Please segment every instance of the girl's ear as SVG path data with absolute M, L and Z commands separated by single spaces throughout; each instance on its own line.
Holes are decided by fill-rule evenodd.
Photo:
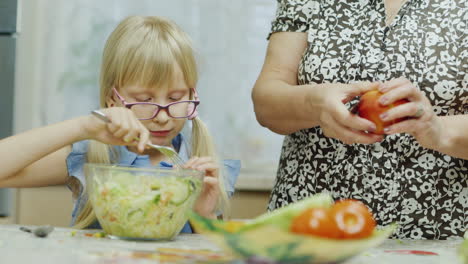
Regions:
M 106 102 L 106 107 L 112 107 L 116 105 L 116 100 L 114 99 L 115 95 L 114 90 L 116 88 L 112 88 L 111 92 L 110 93 L 107 97 Z
M 108 97 L 106 101 L 106 107 L 109 107 L 107 108 L 115 106 L 116 104 L 115 100 L 114 100 L 112 95 Z

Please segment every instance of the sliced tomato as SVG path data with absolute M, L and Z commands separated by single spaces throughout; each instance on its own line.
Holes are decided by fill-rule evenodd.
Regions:
M 333 219 L 337 227 L 341 234 L 341 238 L 348 239 L 355 239 L 364 238 L 370 236 L 375 229 L 376 223 L 371 212 L 367 206 L 363 203 L 359 201 L 350 199 L 347 199 L 336 202 L 332 207 L 330 211 L 331 218 Z
M 294 233 L 301 234 L 312 235 L 329 238 L 337 238 L 341 235 L 333 219 L 330 215 L 330 210 L 325 208 L 311 208 L 307 209 L 293 219 L 290 230 Z

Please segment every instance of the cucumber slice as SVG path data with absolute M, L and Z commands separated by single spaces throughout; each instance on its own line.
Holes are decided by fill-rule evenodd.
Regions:
M 182 204 L 189 198 L 193 191 L 189 183 L 184 181 L 178 181 L 174 183 L 171 186 L 166 189 L 167 192 L 171 192 L 172 196 L 170 200 L 170 203 L 175 205 L 177 206 Z

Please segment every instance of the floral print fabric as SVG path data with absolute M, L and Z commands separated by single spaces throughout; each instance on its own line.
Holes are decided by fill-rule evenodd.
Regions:
M 385 24 L 384 0 L 334 1 L 279 0 L 276 18 L 272 24 L 272 33 L 281 31 L 306 32 L 308 36 L 308 45 L 299 67 L 298 84 L 347 83 L 366 81 L 385 81 L 403 76 L 412 81 L 430 100 L 437 115 L 468 114 L 468 46 L 467 29 L 468 17 L 467 0 L 408 0 L 402 7 L 397 16 L 388 28 Z M 462 236 L 468 226 L 468 161 L 456 158 L 431 150 L 422 148 L 412 136 L 405 134 L 386 136 L 382 142 L 370 145 L 353 144 L 347 145 L 324 136 L 319 126 L 296 132 L 285 137 L 275 185 L 270 198 L 269 211 L 316 193 L 329 191 L 335 199 L 352 198 L 363 200 L 372 210 L 380 226 L 396 222 L 400 225 L 394 237 L 418 239 L 445 239 L 457 236 Z

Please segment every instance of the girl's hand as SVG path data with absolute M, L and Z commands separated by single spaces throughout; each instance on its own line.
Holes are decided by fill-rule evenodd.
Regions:
M 378 88 L 378 83 L 371 83 L 361 82 L 363 83 L 349 84 L 321 84 L 320 89 L 324 90 L 321 100 L 322 104 L 319 122 L 325 136 L 337 139 L 347 144 L 359 143 L 364 144 L 371 144 L 381 141 L 384 137 L 370 133 L 365 133 L 364 131 L 372 132 L 376 130 L 375 124 L 350 112 L 344 104 L 355 97 L 363 94 L 368 91 L 373 90 Z
M 390 104 L 400 99 L 408 99 L 410 102 L 395 107 L 382 114 L 380 118 L 385 121 L 393 120 L 399 118 L 407 118 L 407 119 L 392 125 L 384 129 L 385 134 L 407 133 L 411 134 L 424 147 L 434 149 L 442 143 L 442 123 L 439 117 L 433 112 L 431 103 L 427 97 L 413 84 L 405 78 L 399 78 L 384 83 L 380 85 L 379 90 L 385 94 L 381 96 L 380 103 L 384 105 Z
M 211 157 L 192 157 L 183 167 L 183 168 L 196 170 L 204 172 L 205 176 L 203 182 L 203 187 L 201 192 L 194 206 L 194 211 L 200 215 L 209 218 L 216 218 L 215 212 L 218 202 L 220 194 L 219 183 L 218 179 L 219 175 L 219 168 L 218 166 Z
M 146 143 L 149 142 L 149 131 L 136 117 L 132 111 L 123 107 L 110 107 L 112 108 L 100 109 L 111 121 L 111 123 L 106 123 L 96 117 L 91 115 L 87 116 L 83 119 L 83 128 L 86 138 L 96 140 L 106 144 L 115 145 L 138 145 L 138 150 L 143 153 Z M 134 142 L 138 137 L 140 142 Z

